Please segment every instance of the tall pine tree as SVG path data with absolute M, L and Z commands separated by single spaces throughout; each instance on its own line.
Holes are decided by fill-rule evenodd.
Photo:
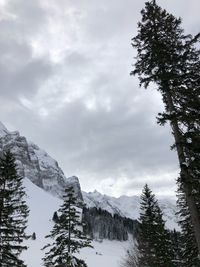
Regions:
M 79 252 L 80 249 L 86 247 L 93 247 L 90 245 L 91 241 L 87 236 L 83 234 L 83 225 L 81 221 L 81 217 L 77 207 L 79 204 L 76 199 L 74 195 L 74 191 L 72 187 L 65 190 L 64 202 L 58 211 L 58 213 L 54 222 L 55 223 L 51 232 L 46 238 L 51 238 L 55 241 L 51 244 L 47 244 L 43 249 L 49 248 L 49 251 L 45 253 L 45 257 L 43 258 L 44 266 L 51 267 L 87 267 L 86 263 L 82 260 L 79 259 L 73 254 Z
M 23 178 L 17 174 L 15 159 L 13 155 L 9 151 L 4 153 L 0 160 L 0 267 L 24 267 L 26 266 L 23 261 L 19 257 L 23 250 L 28 248 L 22 244 L 27 237 L 25 233 L 25 230 L 27 226 L 27 218 L 29 211 L 25 201 L 25 193 L 22 181 Z
M 165 228 L 165 223 L 162 217 L 162 212 L 156 200 L 154 195 L 147 185 L 145 185 L 143 192 L 141 196 L 141 204 L 140 208 L 141 210 L 139 222 L 140 221 L 139 231 L 137 236 L 138 250 L 138 267 L 171 267 L 176 266 L 173 264 L 173 260 L 170 246 L 171 246 L 170 236 Z
M 182 189 L 181 190 L 181 185 L 179 185 L 178 196 L 178 204 L 179 210 L 178 214 L 180 219 L 179 220 L 179 224 L 181 228 L 181 235 L 179 239 L 181 250 L 181 261 L 182 265 L 180 266 L 189 267 L 196 267 L 200 266 L 200 260 L 198 257 L 198 247 L 195 239 L 194 230 L 190 215 L 186 201 L 185 195 Z
M 138 25 L 138 32 L 137 36 L 133 38 L 133 47 L 137 49 L 137 59 L 134 69 L 131 74 L 139 76 L 140 81 L 140 85 L 144 85 L 147 88 L 151 82 L 157 85 L 165 106 L 165 112 L 159 116 L 159 123 L 163 124 L 169 121 L 171 126 L 175 141 L 175 147 L 177 151 L 180 167 L 180 179 L 190 214 L 196 240 L 200 253 L 200 181 L 199 175 L 200 169 L 200 148 L 199 144 L 200 134 L 200 127 L 199 123 L 200 107 L 199 91 L 200 81 L 200 52 L 195 46 L 200 37 L 200 33 L 194 37 L 190 35 L 185 35 L 181 26 L 181 18 L 178 19 L 157 5 L 155 0 L 146 3 L 145 9 L 141 10 L 142 20 Z

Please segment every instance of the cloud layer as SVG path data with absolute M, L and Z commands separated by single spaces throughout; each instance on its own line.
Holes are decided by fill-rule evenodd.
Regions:
M 139 193 L 147 181 L 157 194 L 171 195 L 174 191 L 178 167 L 176 154 L 170 150 L 170 146 L 173 142 L 169 127 L 161 128 L 156 123 L 156 114 L 163 109 L 162 102 L 159 95 L 154 88 L 145 91 L 139 87 L 137 77 L 130 77 L 131 66 L 134 61 L 135 52 L 130 45 L 131 39 L 136 33 L 141 10 L 144 5 L 144 1 L 121 0 L 101 1 L 37 0 L 33 1 L 21 0 L 0 0 L 0 25 L 0 77 L 1 83 L 0 92 L 1 96 L 0 100 L 1 120 L 10 129 L 16 129 L 45 149 L 58 160 L 67 176 L 79 175 L 83 190 L 87 191 L 96 189 L 102 192 L 114 195 Z M 199 0 L 191 0 L 189 7 L 187 2 L 170 0 L 164 3 L 160 2 L 166 8 L 177 16 L 183 17 L 183 25 L 187 31 L 194 33 L 199 29 L 200 19 L 197 11 L 200 7 Z

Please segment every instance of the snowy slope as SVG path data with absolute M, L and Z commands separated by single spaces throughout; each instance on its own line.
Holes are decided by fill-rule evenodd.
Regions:
M 67 179 L 59 166 L 56 160 L 54 159 L 43 150 L 36 145 L 32 142 L 27 141 L 25 137 L 20 135 L 18 131 L 11 132 L 7 130 L 5 126 L 0 122 L 0 152 L 4 150 L 10 150 L 15 156 L 19 174 L 23 177 L 26 177 L 39 187 L 49 192 L 53 195 L 57 196 L 61 198 L 64 193 L 64 189 L 69 186 L 73 186 L 75 193 L 79 199 L 82 199 L 82 195 L 78 178 L 74 176 Z
M 87 207 L 91 208 L 93 207 L 100 208 L 104 210 L 106 210 L 112 214 L 116 213 L 120 215 L 120 216 L 127 217 L 133 219 L 137 219 L 139 218 L 140 206 L 140 197 L 136 196 L 122 196 L 118 198 L 113 197 L 101 194 L 95 190 L 94 192 L 88 192 L 90 193 L 82 192 L 82 193 L 84 201 Z M 164 219 L 166 220 L 166 226 L 170 229 L 178 228 L 177 223 L 176 208 L 175 204 L 172 200 L 166 199 L 160 199 L 159 202 L 160 206 L 163 211 L 164 215 Z
M 62 201 L 58 198 L 51 195 L 35 185 L 29 180 L 25 178 L 25 183 L 26 191 L 28 195 L 27 202 L 30 208 L 29 225 L 27 230 L 29 234 L 36 233 L 36 240 L 30 240 L 27 242 L 29 247 L 28 251 L 23 253 L 23 257 L 27 263 L 28 267 L 39 267 L 43 265 L 41 260 L 44 255 L 44 253 L 41 249 L 48 241 L 43 237 L 49 233 L 53 225 L 52 220 L 53 213 L 57 210 L 60 205 Z M 89 267 L 100 267 L 104 266 L 115 267 L 120 267 L 120 263 L 123 257 L 125 256 L 126 250 L 129 246 L 129 242 L 127 241 L 125 242 L 105 240 L 102 242 L 93 241 L 92 246 L 93 244 L 94 248 L 86 248 L 81 251 L 79 257 L 85 260 Z M 124 196 L 118 199 L 112 198 L 104 195 L 104 201 L 102 203 L 103 206 L 105 204 L 104 208 L 110 207 L 110 205 L 107 205 L 105 199 L 110 199 L 111 203 L 117 205 L 117 201 L 121 201 L 120 208 L 124 207 L 128 204 L 130 199 L 136 200 L 138 198 L 136 197 L 129 198 Z M 134 216 L 138 216 L 138 208 L 136 202 L 129 204 L 129 208 L 136 208 Z M 100 193 L 95 192 L 96 204 L 100 201 L 99 198 L 103 197 Z M 91 196 L 91 192 L 89 195 Z M 127 207 L 125 210 L 127 211 Z
M 27 230 L 29 234 L 36 233 L 36 240 L 32 240 L 28 241 L 29 250 L 23 253 L 23 257 L 27 263 L 28 267 L 39 267 L 43 265 L 41 259 L 43 256 L 43 251 L 40 250 L 48 241 L 43 237 L 48 234 L 53 225 L 51 219 L 54 211 L 58 209 L 59 205 L 61 204 L 61 200 L 50 195 L 43 190 L 36 186 L 27 179 L 25 181 L 25 185 L 28 196 L 27 202 L 30 208 L 29 225 Z M 84 259 L 88 265 L 88 267 L 100 267 L 105 266 L 114 267 L 118 267 L 121 260 L 125 253 L 125 248 L 127 248 L 129 244 L 128 242 L 110 241 L 106 240 L 101 243 L 97 242 L 93 242 L 94 249 L 88 248 L 83 249 L 80 255 L 80 258 Z

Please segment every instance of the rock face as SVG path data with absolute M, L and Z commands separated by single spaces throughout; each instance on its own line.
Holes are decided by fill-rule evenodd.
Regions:
M 44 151 L 32 142 L 28 142 L 26 138 L 20 135 L 20 133 L 16 131 L 14 132 L 9 132 L 4 125 L 0 121 L 0 153 L 9 149 L 15 156 L 19 174 L 27 178 L 36 185 L 55 196 L 60 198 L 63 196 L 65 188 L 71 186 L 73 187 L 77 197 L 82 200 L 82 195 L 80 186 L 78 178 L 74 176 L 72 177 L 66 178 L 63 172 L 56 161 L 52 158 Z

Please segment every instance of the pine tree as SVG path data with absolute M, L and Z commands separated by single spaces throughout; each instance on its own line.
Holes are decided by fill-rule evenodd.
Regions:
M 26 266 L 23 261 L 19 257 L 22 251 L 28 248 L 22 244 L 24 240 L 29 237 L 25 234 L 25 230 L 27 226 L 27 218 L 29 211 L 25 201 L 25 193 L 24 188 L 22 184 L 22 177 L 17 174 L 15 159 L 13 155 L 9 151 L 4 153 L 0 160 L 0 267 L 24 267 Z
M 169 231 L 170 238 L 172 242 L 171 245 L 171 250 L 174 266 L 179 267 L 183 267 L 182 252 L 182 246 L 181 233 L 177 231 L 174 229 L 173 231 Z
M 190 215 L 186 201 L 184 193 L 181 188 L 181 185 L 179 185 L 178 196 L 178 202 L 179 210 L 178 214 L 180 219 L 179 224 L 181 228 L 180 247 L 181 245 L 181 259 L 182 265 L 179 266 L 190 267 L 196 267 L 200 266 L 200 260 L 198 257 L 198 247 L 195 239 L 194 230 Z
M 141 196 L 141 207 L 140 220 L 139 218 L 140 223 L 139 230 L 137 238 L 138 248 L 138 267 L 172 267 L 174 266 L 170 248 L 171 244 L 169 235 L 165 228 L 165 223 L 162 217 L 162 213 L 160 208 L 154 195 L 147 185 L 145 185 L 143 192 Z
M 63 198 L 64 202 L 58 211 L 58 217 L 50 233 L 46 238 L 51 238 L 55 241 L 51 244 L 47 244 L 43 249 L 49 248 L 49 251 L 45 253 L 45 257 L 43 258 L 44 266 L 51 267 L 85 267 L 87 266 L 83 260 L 81 260 L 74 256 L 74 253 L 78 253 L 81 248 L 88 247 L 93 247 L 90 245 L 91 241 L 87 236 L 83 234 L 83 225 L 81 221 L 80 214 L 77 207 L 79 204 L 76 199 L 74 195 L 74 191 L 72 187 L 65 190 L 65 194 Z
M 199 176 L 200 168 L 200 118 L 200 101 L 199 97 L 200 83 L 200 52 L 195 46 L 200 37 L 200 33 L 194 37 L 190 35 L 185 35 L 181 26 L 181 19 L 175 17 L 157 5 L 155 0 L 146 3 L 145 9 L 141 10 L 142 20 L 138 25 L 138 32 L 137 36 L 133 38 L 133 47 L 137 49 L 137 60 L 132 75 L 138 75 L 140 80 L 140 85 L 144 85 L 146 89 L 151 82 L 157 85 L 165 106 L 165 111 L 159 117 L 158 122 L 163 125 L 168 121 L 171 126 L 175 141 L 174 147 L 177 151 L 180 168 L 180 179 L 185 195 L 194 229 L 195 238 L 200 252 L 200 180 Z

